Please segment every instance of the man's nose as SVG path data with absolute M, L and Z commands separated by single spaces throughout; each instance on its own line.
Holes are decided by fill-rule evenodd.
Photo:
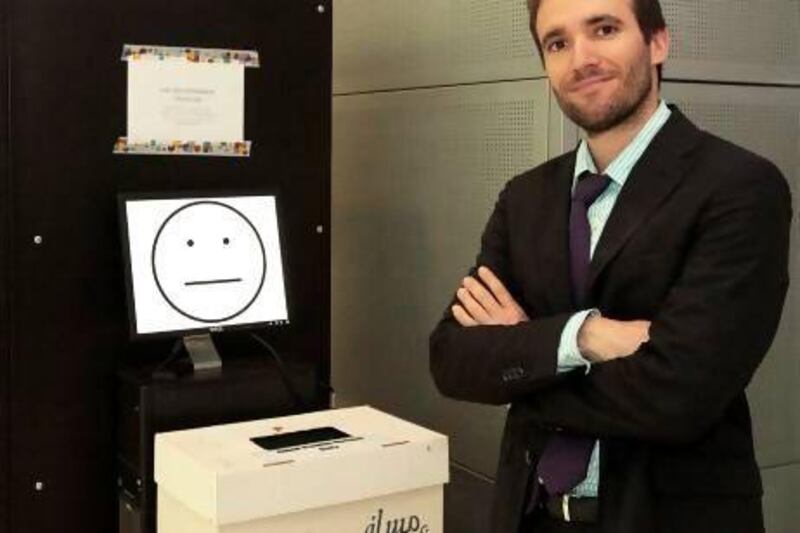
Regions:
M 591 66 L 599 64 L 599 60 L 595 46 L 590 40 L 582 37 L 580 37 L 574 40 L 571 57 L 573 70 L 581 71 L 588 66 Z

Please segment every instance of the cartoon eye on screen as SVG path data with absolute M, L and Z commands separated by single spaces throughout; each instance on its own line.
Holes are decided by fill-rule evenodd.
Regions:
M 120 197 L 126 265 L 130 323 L 133 336 L 168 335 L 183 337 L 188 351 L 193 352 L 190 343 L 209 333 L 233 327 L 261 327 L 267 324 L 286 324 L 288 317 L 275 196 L 265 195 L 246 195 L 211 197 L 149 197 L 125 195 Z

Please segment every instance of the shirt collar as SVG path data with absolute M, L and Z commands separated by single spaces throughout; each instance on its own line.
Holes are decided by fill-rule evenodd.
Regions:
M 620 187 L 624 185 L 631 171 L 652 140 L 671 116 L 671 111 L 662 98 L 657 109 L 635 137 L 611 163 L 604 173 L 615 183 Z M 597 174 L 597 169 L 586 140 L 581 139 L 577 152 L 573 180 L 573 187 L 579 176 L 586 170 Z

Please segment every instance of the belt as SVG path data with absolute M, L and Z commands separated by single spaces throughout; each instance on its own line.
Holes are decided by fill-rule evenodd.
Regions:
M 551 517 L 567 522 L 573 522 L 592 523 L 597 522 L 599 506 L 597 498 L 577 498 L 566 495 L 561 496 L 551 496 L 542 501 L 541 505 L 545 508 Z

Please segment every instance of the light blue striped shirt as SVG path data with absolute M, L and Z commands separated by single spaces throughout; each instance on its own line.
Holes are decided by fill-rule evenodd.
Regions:
M 667 121 L 671 113 L 665 102 L 661 100 L 658 108 L 638 134 L 612 162 L 603 173 L 611 179 L 609 186 L 595 201 L 589 208 L 587 213 L 591 231 L 590 252 L 592 256 L 607 221 L 622 189 L 630 173 L 652 140 Z M 587 373 L 591 364 L 581 356 L 577 343 L 577 334 L 586 318 L 598 310 L 584 310 L 573 315 L 563 329 L 558 350 L 558 372 L 565 372 L 586 364 Z M 593 450 L 585 480 L 573 489 L 570 494 L 577 497 L 593 497 L 597 495 L 599 472 L 599 440 Z M 586 141 L 582 140 L 577 150 L 573 181 L 573 191 L 579 176 L 586 170 L 594 173 L 598 172 Z

